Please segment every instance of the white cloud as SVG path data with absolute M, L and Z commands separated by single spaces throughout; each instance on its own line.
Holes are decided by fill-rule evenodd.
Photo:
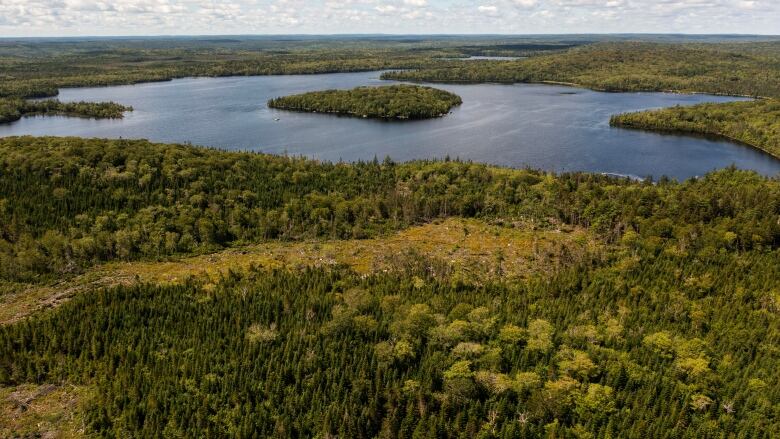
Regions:
M 361 33 L 574 33 L 626 32 L 747 33 L 780 34 L 780 0 L 227 0 L 0 0 L 0 36 L 168 34 Z
M 538 3 L 538 1 L 536 0 L 513 0 L 513 3 L 517 6 L 525 8 L 535 7 Z
M 499 14 L 499 8 L 495 5 L 481 5 L 476 9 L 481 13 L 491 17 L 497 17 Z

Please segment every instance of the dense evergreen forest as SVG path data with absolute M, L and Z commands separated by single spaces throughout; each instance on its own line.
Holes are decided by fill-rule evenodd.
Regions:
M 351 90 L 327 90 L 271 99 L 267 105 L 271 108 L 298 111 L 342 114 L 361 117 L 391 119 L 423 119 L 445 116 L 453 107 L 462 104 L 461 98 L 453 93 L 429 87 L 406 85 L 394 85 L 379 87 L 358 87 Z
M 31 101 L 20 99 L 0 99 L 0 123 L 5 123 L 15 121 L 25 116 L 34 115 L 59 115 L 98 118 L 122 118 L 125 112 L 134 110 L 131 107 L 125 106 L 110 102 L 102 102 L 98 103 L 88 102 L 61 102 L 57 100 L 48 100 Z
M 229 275 L 212 290 L 197 284 L 125 287 L 85 294 L 53 312 L 0 330 L 0 383 L 61 382 L 96 385 L 97 391 L 84 416 L 89 432 L 111 437 L 276 437 L 491 438 L 544 437 L 773 438 L 780 434 L 778 357 L 777 252 L 715 253 L 706 256 L 648 252 L 640 239 L 612 264 L 579 263 L 553 276 L 521 283 L 454 284 L 426 272 L 427 261 L 412 262 L 406 271 L 363 278 L 339 271 L 265 272 Z
M 394 270 L 363 277 L 341 268 L 228 273 L 216 284 L 193 280 L 166 286 L 143 284 L 84 293 L 58 308 L 0 328 L 0 386 L 59 382 L 94 388 L 82 415 L 87 434 L 112 437 L 485 437 L 704 437 L 771 438 L 780 434 L 780 376 L 778 372 L 780 248 L 780 181 L 729 168 L 689 182 L 640 182 L 586 174 L 560 175 L 453 161 L 396 163 L 390 161 L 344 164 L 135 141 L 64 138 L 8 138 L 0 143 L 3 278 L 42 281 L 47 274 L 60 276 L 101 259 L 156 257 L 257 240 L 366 236 L 445 216 L 479 217 L 509 227 L 557 228 L 566 223 L 584 227 L 605 245 L 555 268 L 513 280 L 498 276 L 486 281 L 451 278 L 444 262 L 413 253 L 401 254 Z

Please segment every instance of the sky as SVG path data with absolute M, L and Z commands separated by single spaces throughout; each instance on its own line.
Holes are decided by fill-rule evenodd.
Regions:
M 780 34 L 780 0 L 436 0 L 97 0 L 0 0 L 0 37 L 28 36 L 143 35 L 316 34 L 382 33 L 391 34 L 483 34 L 607 33 Z

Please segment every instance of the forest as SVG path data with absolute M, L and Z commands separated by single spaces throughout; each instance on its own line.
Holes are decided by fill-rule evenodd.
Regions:
M 214 281 L 193 278 L 165 284 L 139 283 L 87 291 L 56 307 L 0 328 L 0 387 L 54 384 L 88 388 L 79 414 L 85 434 L 100 437 L 352 437 L 424 438 L 595 437 L 772 438 L 780 434 L 780 376 L 777 370 L 780 302 L 780 181 L 729 168 L 689 181 L 639 181 L 589 174 L 555 174 L 531 170 L 514 170 L 452 160 L 398 163 L 388 160 L 348 164 L 126 140 L 21 137 L 0 140 L 1 267 L 4 281 L 42 283 L 61 280 L 104 260 L 151 260 L 240 246 L 249 242 L 365 238 L 448 217 L 472 217 L 501 227 L 553 232 L 567 225 L 583 228 L 601 244 L 590 251 L 561 257 L 562 264 L 515 278 L 500 276 L 503 256 L 495 254 L 496 275 L 488 280 L 453 276 L 445 261 L 412 251 L 398 255 L 393 269 L 360 276 L 346 267 L 235 270 Z
M 409 85 L 394 85 L 378 87 L 358 87 L 351 90 L 328 90 L 276 98 L 268 101 L 269 108 L 308 112 L 330 113 L 368 118 L 395 119 L 424 119 L 441 117 L 449 113 L 452 108 L 462 103 L 461 98 L 453 93 L 429 87 Z
M 566 39 L 534 39 L 521 37 L 500 39 L 470 38 L 451 39 L 389 40 L 283 41 L 267 40 L 205 41 L 193 40 L 87 41 L 26 44 L 0 41 L 0 97 L 43 97 L 56 95 L 60 87 L 113 85 L 166 80 L 188 76 L 213 76 L 326 73 L 394 69 L 412 69 L 385 73 L 384 78 L 432 82 L 564 82 L 595 89 L 614 91 L 652 91 L 667 90 L 735 95 L 779 97 L 780 93 L 777 77 L 780 66 L 780 41 L 711 42 L 667 41 L 662 38 L 634 37 L 626 42 L 617 37 L 571 38 Z M 464 63 L 450 58 L 485 54 L 529 57 L 518 61 Z
M 230 245 L 267 240 L 293 241 L 311 238 L 367 238 L 447 216 L 490 218 L 506 222 L 522 219 L 533 220 L 537 227 L 553 227 L 557 222 L 586 227 L 613 243 L 629 230 L 657 239 L 659 248 L 676 241 L 688 251 L 718 252 L 722 248 L 741 250 L 776 247 L 780 243 L 779 182 L 736 170 L 721 171 L 704 179 L 676 183 L 669 181 L 637 183 L 605 176 L 585 174 L 563 174 L 558 176 L 534 170 L 509 170 L 476 163 L 448 161 L 398 163 L 388 160 L 350 164 L 317 162 L 300 158 L 221 151 L 190 146 L 156 144 L 141 140 L 108 140 L 75 138 L 13 137 L 0 139 L 0 278 L 22 280 L 64 276 L 103 261 L 157 258 L 170 255 L 212 251 Z
M 537 53 L 545 53 L 588 42 L 583 40 L 560 43 L 553 39 L 520 37 L 490 38 L 476 36 L 414 39 L 370 37 L 356 38 L 308 38 L 303 37 L 257 38 L 245 37 L 229 38 L 167 38 L 59 40 L 26 41 L 0 40 L 0 97 L 38 98 L 56 96 L 62 87 L 119 85 L 168 80 L 185 77 L 204 77 L 328 73 L 420 68 L 435 65 L 449 65 L 459 61 L 445 61 L 451 57 L 466 56 L 497 49 L 503 54 L 528 56 Z
M 499 82 L 503 83 L 546 82 L 561 83 L 607 91 L 660 91 L 695 92 L 756 97 L 780 97 L 780 43 L 726 44 L 666 44 L 642 42 L 609 42 L 576 47 L 568 50 L 520 60 L 497 62 L 480 62 L 384 73 L 382 77 L 386 79 L 434 82 Z
M 115 53 L 62 56 L 44 59 L 35 58 L 19 60 L 13 58 L 4 66 L 0 57 L 0 67 L 4 73 L 0 78 L 0 97 L 14 97 L 31 98 L 56 96 L 62 87 L 83 87 L 117 85 L 162 81 L 186 77 L 252 76 L 261 75 L 332 73 L 381 70 L 391 68 L 411 68 L 425 66 L 430 60 L 422 53 L 384 50 L 378 53 L 360 50 L 352 51 L 315 50 L 307 52 L 286 54 L 258 52 L 235 53 L 229 52 L 171 50 L 129 52 L 123 51 Z
M 125 112 L 134 110 L 132 107 L 122 105 L 111 102 L 61 102 L 57 100 L 50 99 L 33 101 L 21 99 L 0 99 L 0 123 L 6 123 L 15 121 L 25 116 L 40 115 L 58 115 L 93 118 L 122 118 Z

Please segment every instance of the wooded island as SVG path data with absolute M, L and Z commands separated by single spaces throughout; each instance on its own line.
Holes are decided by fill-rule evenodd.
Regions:
M 391 119 L 425 119 L 445 116 L 454 107 L 462 103 L 461 98 L 453 93 L 429 87 L 410 85 L 394 85 L 379 87 L 358 87 L 351 90 L 330 90 L 314 92 L 272 99 L 268 103 L 269 108 L 308 112 L 330 113 L 368 118 Z
M 15 121 L 25 116 L 38 115 L 57 115 L 103 119 L 108 118 L 115 119 L 124 117 L 124 112 L 133 111 L 133 108 L 112 102 L 62 102 L 53 99 L 36 101 L 32 101 L 21 99 L 0 99 L 0 123 L 6 123 Z

